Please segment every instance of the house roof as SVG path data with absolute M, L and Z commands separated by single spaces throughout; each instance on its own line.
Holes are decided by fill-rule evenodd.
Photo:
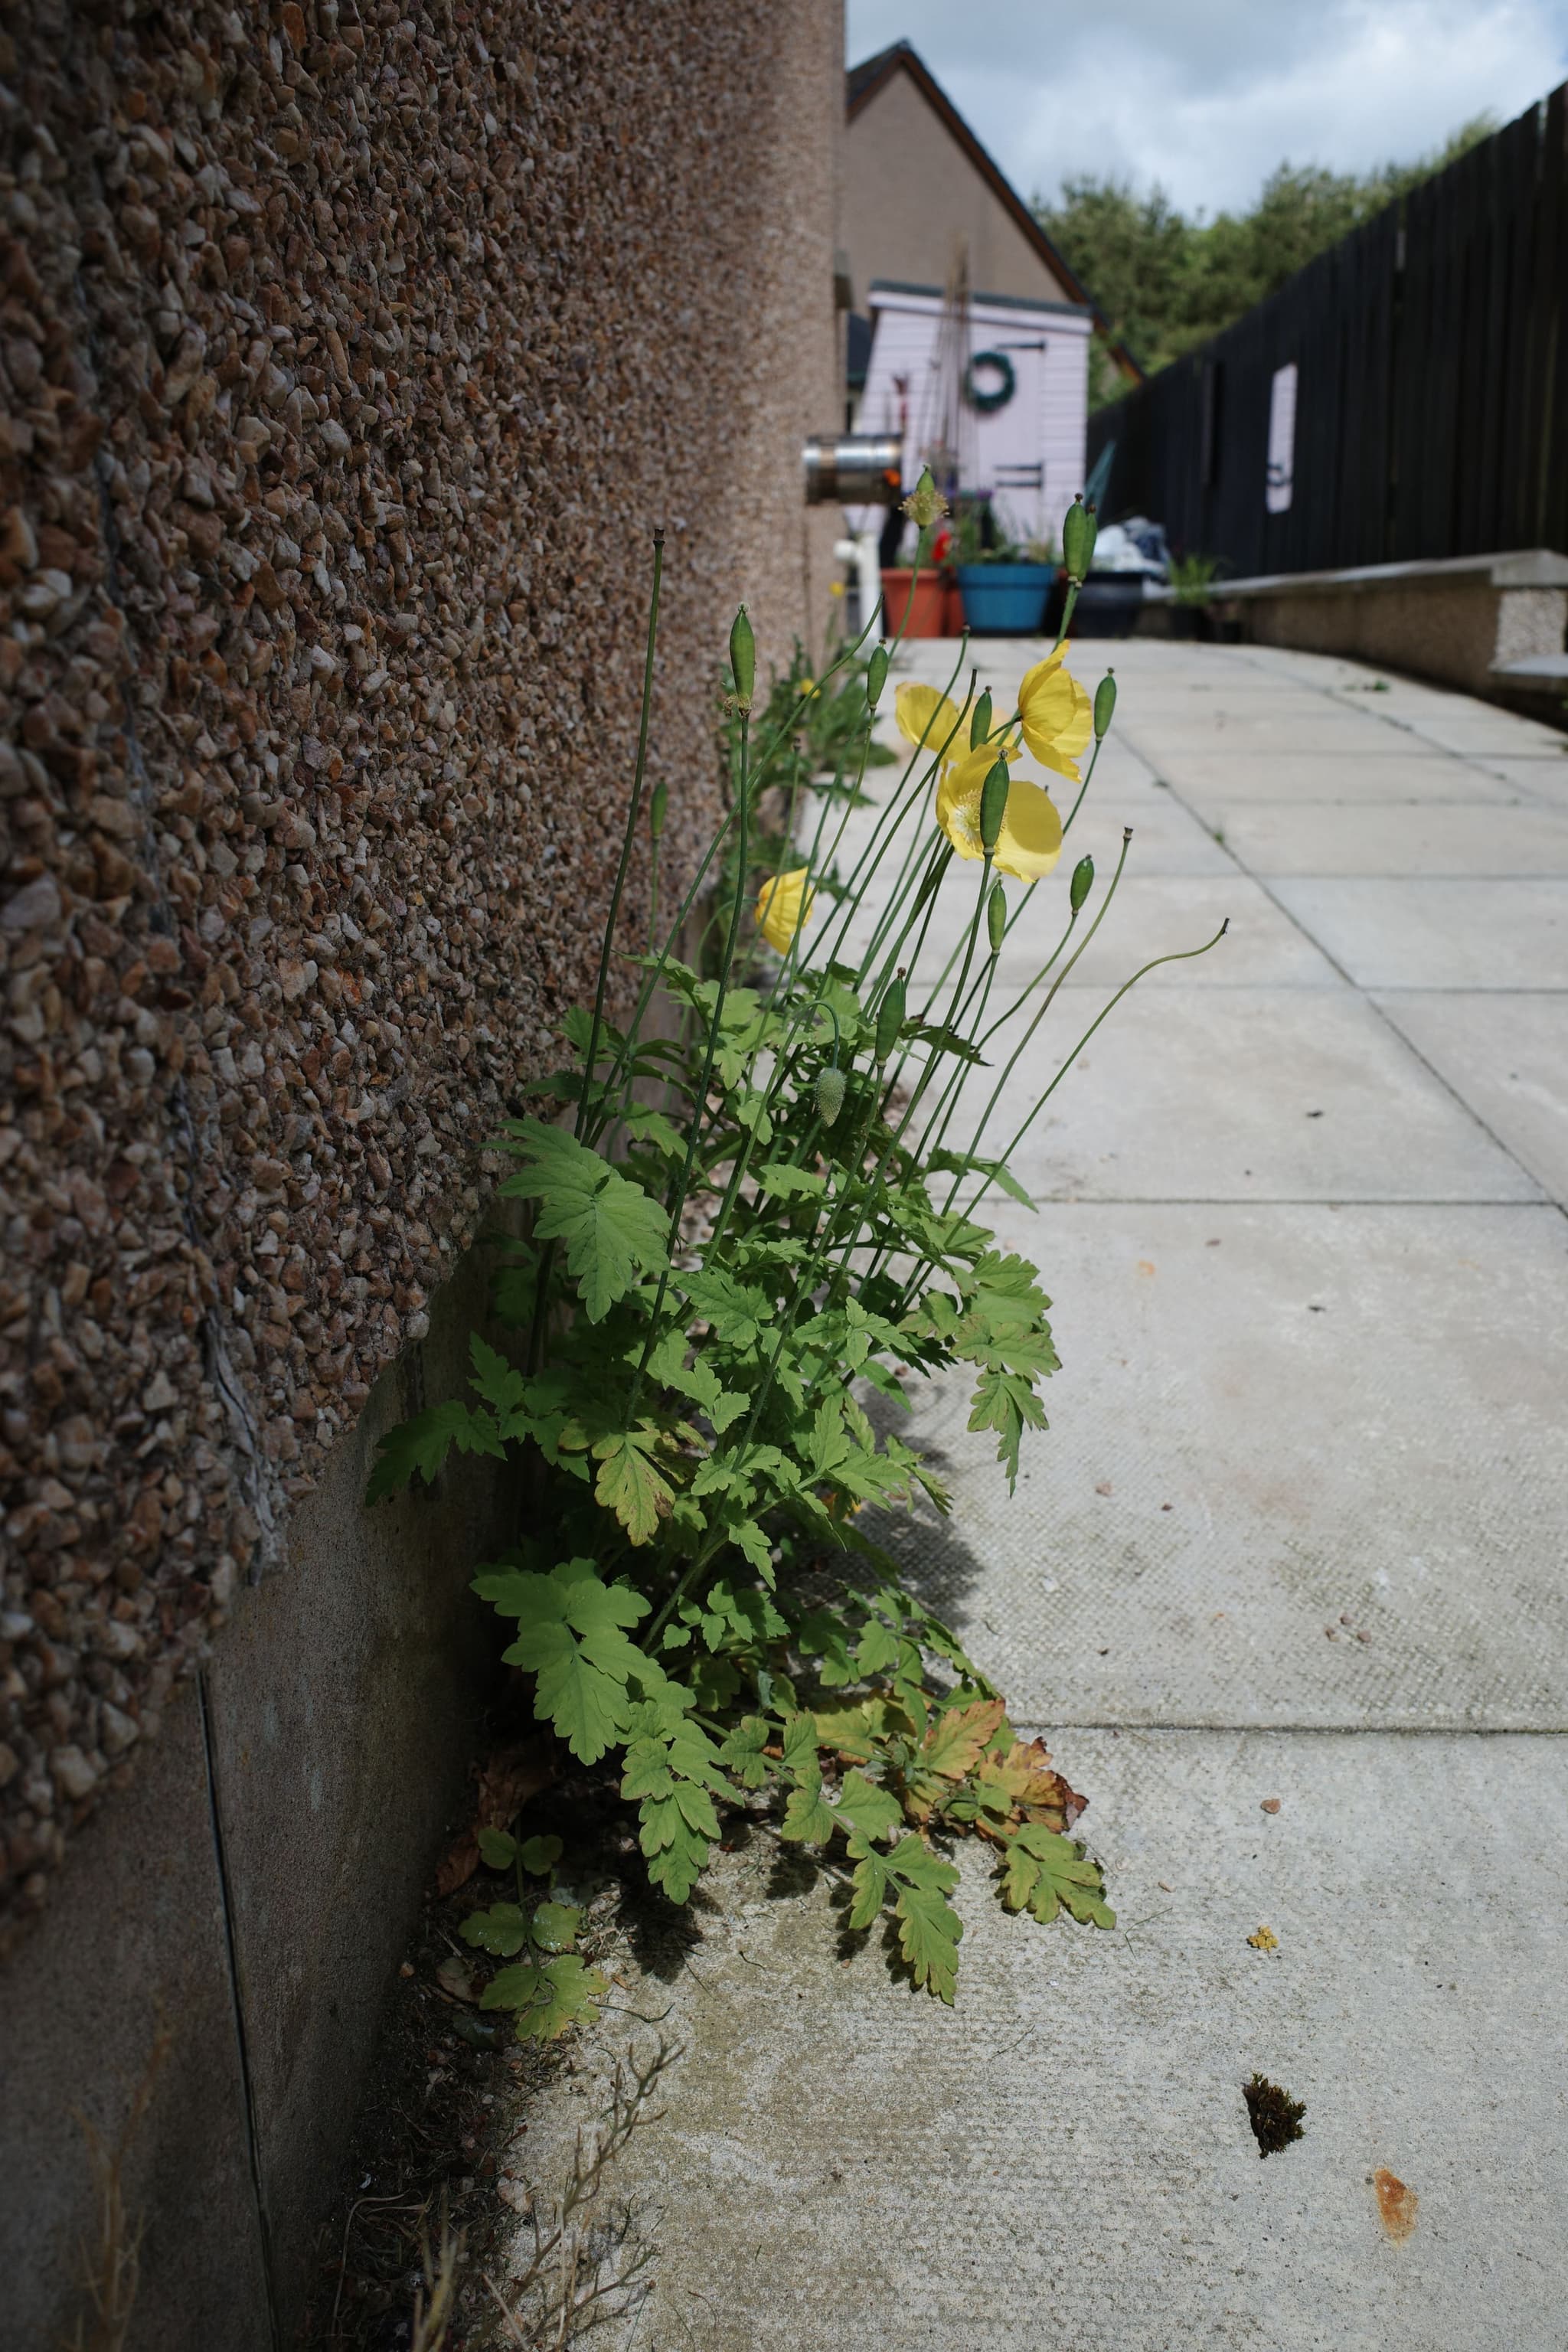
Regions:
M 905 72 L 1037 253 L 1078 302 L 1089 309 L 1114 359 L 1136 381 L 1142 381 L 1144 372 L 1122 344 L 1113 337 L 1108 320 L 1039 223 L 962 116 L 958 113 L 911 45 L 901 39 L 849 69 L 847 76 L 847 117 L 850 122 L 897 73 Z

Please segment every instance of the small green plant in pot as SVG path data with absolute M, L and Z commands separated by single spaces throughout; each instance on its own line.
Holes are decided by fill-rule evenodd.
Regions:
M 1168 583 L 1171 591 L 1173 635 L 1193 638 L 1207 635 L 1210 608 L 1222 567 L 1219 558 L 1194 553 L 1172 559 L 1168 567 Z
M 473 1339 L 471 1395 L 441 1402 L 384 1439 L 371 1496 L 437 1469 L 449 1452 L 523 1458 L 531 1479 L 527 1534 L 474 1580 L 505 1627 L 505 1660 L 526 1679 L 533 1711 L 582 1765 L 615 1772 L 654 1887 L 684 1903 L 734 1811 L 771 1802 L 782 1839 L 813 1849 L 842 1882 L 851 1933 L 886 1920 L 901 1968 L 951 2001 L 960 1958 L 955 1841 L 984 1842 L 1007 1908 L 1110 1926 L 1099 1867 L 1071 1833 L 1081 1803 L 1037 1741 L 1020 1738 L 993 1681 L 859 1524 L 861 1511 L 948 1500 L 930 1465 L 866 1410 L 874 1394 L 902 1406 L 905 1383 L 952 1373 L 973 1381 L 970 1428 L 991 1433 L 1010 1486 L 1057 1360 L 1039 1269 L 998 1244 L 983 1213 L 994 1191 L 1027 1199 L 1007 1164 L 1084 1043 L 1142 972 L 1112 994 L 995 1149 L 986 1132 L 1025 1052 L 1110 908 L 1129 853 L 1103 882 L 1085 857 L 1054 881 L 1115 705 L 1110 677 L 1091 697 L 1067 667 L 1065 635 L 1003 709 L 989 694 L 904 683 L 893 701 L 908 758 L 846 847 L 889 675 L 886 646 L 864 658 L 854 769 L 839 789 L 801 795 L 782 856 L 755 866 L 756 786 L 811 695 L 758 722 L 754 648 L 743 610 L 730 636 L 729 806 L 661 940 L 647 950 L 616 937 L 622 887 L 641 825 L 647 700 L 595 1004 L 569 1020 L 565 1066 L 532 1085 L 541 1113 L 508 1123 L 503 1192 L 533 1205 L 532 1234 L 500 1270 L 496 1306 L 518 1339 L 510 1356 Z M 548 2035 L 591 2011 L 604 1985 L 575 1953 L 576 1916 L 530 1876 L 553 1872 L 554 1850 L 506 1836 L 486 1852 L 510 1885 L 467 1923 L 468 1938 L 504 1961 L 484 2000 L 515 2013 L 519 2033 Z M 721 872 L 720 948 L 706 972 L 679 959 L 688 917 Z M 957 946 L 934 974 L 921 954 L 944 893 L 964 910 Z M 1022 921 L 1040 957 L 1023 986 L 1002 982 L 1002 945 Z M 1075 584 L 1089 568 L 1093 519 L 1075 507 L 1065 544 Z M 625 1019 L 605 1011 L 616 953 L 636 977 Z M 656 1034 L 649 1016 L 660 991 L 687 1015 L 679 1038 Z M 941 504 L 927 481 L 911 502 L 926 554 Z M 846 647 L 813 694 L 861 658 Z
M 954 576 L 962 596 L 966 627 L 973 634 L 1026 636 L 1040 633 L 1056 572 L 1053 552 L 1046 546 L 1019 544 L 997 526 L 987 505 L 976 510 L 973 506 L 957 518 L 953 537 Z

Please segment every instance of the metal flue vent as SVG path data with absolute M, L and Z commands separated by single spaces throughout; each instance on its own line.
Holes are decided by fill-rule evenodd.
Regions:
M 902 439 L 897 435 L 825 435 L 807 437 L 803 451 L 805 503 L 809 505 L 837 501 L 842 503 L 890 503 L 899 498 L 902 485 Z

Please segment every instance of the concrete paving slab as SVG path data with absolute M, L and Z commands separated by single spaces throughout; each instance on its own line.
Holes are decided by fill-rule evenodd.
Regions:
M 1349 708 L 1364 709 L 1397 724 L 1415 717 L 1450 717 L 1458 709 L 1472 709 L 1469 698 L 1454 689 L 1423 683 L 1392 671 L 1380 671 L 1369 666 L 1343 684 L 1324 686 L 1321 689 L 1332 702 Z
M 935 1460 L 960 1499 L 953 1519 L 884 1520 L 874 1529 L 1027 1717 L 1110 1722 L 1435 1725 L 1568 1728 L 1568 1588 L 1562 1574 L 1568 1482 L 1563 1399 L 1568 1395 L 1568 1230 L 1555 1208 L 1046 1206 L 1036 1217 L 1005 1201 L 995 1222 L 1007 1244 L 1040 1266 L 1063 1370 L 1044 1399 L 1053 1427 L 1024 1445 L 1017 1494 L 1009 1500 L 990 1436 L 967 1431 L 973 1377 L 911 1386 L 908 1435 Z
M 1383 751 L 1366 757 L 1226 751 L 1156 751 L 1154 740 L 1146 733 L 1132 735 L 1133 742 L 1158 772 L 1204 820 L 1212 822 L 1218 810 L 1245 802 L 1344 803 L 1503 802 L 1513 797 L 1500 780 L 1436 751 Z
M 1197 988 L 1157 973 L 1131 994 L 1095 1034 L 1014 1159 L 1015 1171 L 1037 1199 L 1064 1200 L 1514 1202 L 1542 1197 L 1532 1180 L 1399 1039 L 1379 1014 L 1350 990 Z M 1001 1150 L 1093 1017 L 1093 998 L 1064 989 L 987 1129 L 987 1149 Z M 996 1081 L 982 1072 L 970 1081 L 979 1101 Z
M 1065 978 L 1067 991 L 1112 991 L 1151 959 L 1203 946 L 1228 918 L 1232 929 L 1210 953 L 1152 975 L 1143 985 L 1169 984 L 1173 975 L 1196 987 L 1344 987 L 1333 966 L 1258 885 L 1230 866 L 1229 873 L 1173 876 L 1133 874 L 1130 861 L 1103 924 Z M 992 999 L 992 1018 L 1036 974 L 1061 940 L 1068 919 L 1067 860 L 1039 888 L 1004 945 Z M 911 976 L 932 983 L 957 955 L 978 902 L 978 865 L 960 877 L 949 875 Z M 1100 880 L 1108 880 L 1121 843 L 1118 826 L 1096 863 Z M 1086 931 L 1099 896 L 1090 901 L 1058 969 L 1062 969 Z M 868 917 L 850 926 L 849 940 L 858 949 L 874 928 Z M 1138 855 L 1143 835 L 1136 831 L 1131 854 Z
M 1110 1934 L 1006 1917 L 989 1894 L 982 1858 L 963 1856 L 964 1952 L 955 2010 L 892 1986 L 876 1944 L 841 1960 L 830 1886 L 773 1894 L 766 1849 L 725 1856 L 697 1945 L 641 1975 L 630 1948 L 616 1962 L 636 2008 L 686 2046 L 658 2122 L 633 2143 L 619 2177 L 662 2255 L 637 2343 L 716 2352 L 820 2352 L 820 2347 L 1001 2352 L 1484 2352 L 1561 2342 L 1568 2134 L 1561 2064 L 1568 1992 L 1553 1958 L 1568 1928 L 1568 1754 L 1552 1740 L 1069 1732 L 1052 1743 L 1069 1777 L 1092 1793 L 1082 1828 L 1111 1866 L 1119 1924 Z M 1258 2070 L 1306 2103 L 1302 2139 L 1260 2163 L 1240 2091 Z M 1379 2167 L 1414 2191 L 1414 2229 L 1398 2242 L 1380 2219 Z M 581 2099 L 563 2100 L 549 2153 L 560 2159 Z M 624 2016 L 594 2054 L 601 2074 L 629 2030 Z M 1260 1921 L 1281 1939 L 1274 1955 L 1247 1946 Z
M 1442 1077 L 1557 1202 L 1568 1208 L 1568 994 L 1459 993 L 1386 993 L 1376 999 L 1380 1008 Z
M 1135 870 L 1143 837 L 1136 827 L 1129 862 L 1105 921 L 1071 971 L 1068 987 L 1114 989 L 1150 959 L 1200 947 L 1228 919 L 1231 929 L 1214 951 L 1152 976 L 1146 985 L 1232 988 L 1335 988 L 1344 985 L 1332 965 L 1257 883 L 1232 868 L 1226 876 L 1146 876 Z
M 1216 814 L 1214 827 L 1244 867 L 1265 877 L 1344 875 L 1394 877 L 1529 878 L 1542 875 L 1568 875 L 1568 803 L 1561 811 L 1536 806 L 1473 806 L 1454 803 L 1431 803 L 1414 808 L 1391 803 L 1240 803 Z
M 1487 774 L 1507 782 L 1523 801 L 1543 802 L 1552 806 L 1568 806 L 1568 759 L 1545 751 L 1529 755 L 1477 753 L 1471 763 Z
M 1488 751 L 1515 756 L 1532 749 L 1543 754 L 1562 754 L 1565 738 L 1561 728 L 1464 698 L 1457 698 L 1452 710 L 1412 722 L 1416 731 L 1432 743 L 1468 757 Z
M 1323 696 L 1280 698 L 1248 698 L 1244 705 L 1228 697 L 1213 697 L 1211 709 L 1192 716 L 1159 711 L 1161 742 L 1166 753 L 1206 751 L 1244 751 L 1258 755 L 1342 753 L 1350 757 L 1374 756 L 1381 752 L 1408 754 L 1416 748 L 1408 731 L 1357 711 L 1340 709 Z M 1129 691 L 1129 721 L 1135 727 L 1148 725 L 1151 713 L 1144 698 Z
M 1398 674 L 1343 656 L 1254 644 L 1234 649 L 1234 657 L 1257 673 L 1278 677 L 1326 692 L 1369 686 L 1381 677 L 1395 684 Z
M 1280 902 L 1362 988 L 1568 989 L 1568 880 L 1479 880 L 1350 877 L 1329 880 L 1286 878 L 1272 886 Z
M 1064 847 L 1064 864 L 1069 865 L 1086 853 L 1093 856 L 1098 873 L 1110 875 L 1120 851 L 1122 826 L 1130 823 L 1135 830 L 1131 865 L 1139 876 L 1205 876 L 1235 873 L 1235 863 L 1210 831 L 1167 790 L 1149 785 L 1139 794 L 1124 787 L 1103 786 L 1098 774 Z

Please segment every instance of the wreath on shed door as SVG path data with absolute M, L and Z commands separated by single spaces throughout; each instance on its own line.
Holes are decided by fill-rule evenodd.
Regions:
M 966 366 L 963 381 L 963 394 L 967 404 L 979 415 L 990 415 L 1005 406 L 1014 396 L 1016 386 L 1016 372 L 1010 360 L 1004 352 L 992 350 L 974 353 Z M 990 389 L 983 388 L 976 381 L 978 371 L 994 371 L 997 380 Z

